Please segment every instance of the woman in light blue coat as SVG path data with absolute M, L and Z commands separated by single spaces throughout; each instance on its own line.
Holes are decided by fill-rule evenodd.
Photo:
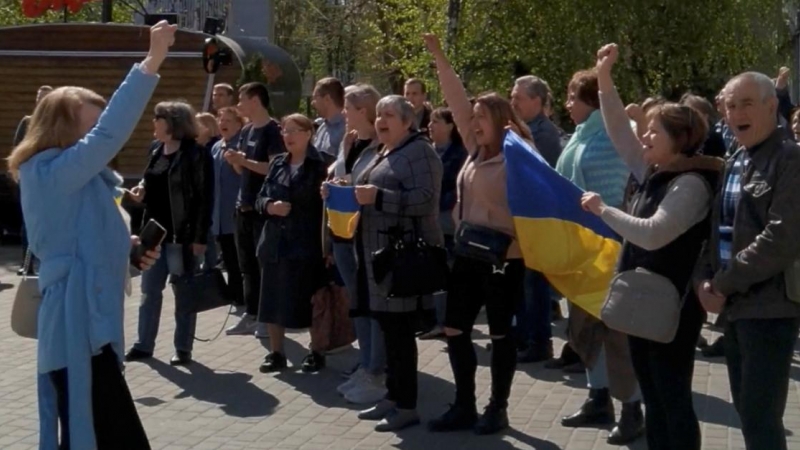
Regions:
M 31 249 L 41 259 L 39 285 L 43 296 L 38 318 L 38 383 L 41 450 L 150 449 L 147 439 L 121 371 L 121 358 L 123 354 L 123 304 L 125 292 L 130 292 L 128 272 L 135 239 L 131 237 L 119 208 L 121 178 L 107 167 L 123 146 L 134 129 L 158 82 L 157 72 L 174 40 L 175 27 L 163 21 L 151 28 L 150 51 L 142 63 L 135 65 L 108 104 L 97 94 L 85 88 L 61 87 L 45 97 L 34 112 L 27 136 L 14 150 L 9 158 L 9 170 L 22 184 L 21 198 Z M 58 421 L 63 429 L 59 446 Z

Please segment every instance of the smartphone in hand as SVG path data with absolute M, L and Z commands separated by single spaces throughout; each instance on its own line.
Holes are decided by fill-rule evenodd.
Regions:
M 131 264 L 138 269 L 141 267 L 141 261 L 144 255 L 148 251 L 153 251 L 161 245 L 167 234 L 166 229 L 153 219 L 150 219 L 146 225 L 143 228 L 140 234 L 140 244 L 131 251 Z

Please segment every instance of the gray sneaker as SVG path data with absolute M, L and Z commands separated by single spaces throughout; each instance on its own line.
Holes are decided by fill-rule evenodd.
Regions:
M 398 409 L 394 408 L 375 426 L 375 432 L 387 432 L 398 431 L 419 424 L 420 420 L 416 410 L 410 410 Z
M 385 418 L 387 414 L 391 411 L 395 409 L 396 403 L 385 399 L 379 402 L 378 404 L 371 408 L 363 411 L 358 414 L 358 418 L 361 420 L 374 421 L 379 421 Z
M 257 324 L 254 317 L 245 314 L 240 320 L 237 324 L 227 329 L 226 332 L 227 335 L 253 335 L 255 331 Z

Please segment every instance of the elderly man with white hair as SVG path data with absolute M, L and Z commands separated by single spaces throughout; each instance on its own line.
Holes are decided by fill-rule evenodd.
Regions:
M 760 73 L 748 72 L 733 78 L 724 89 L 723 98 L 727 113 L 727 122 L 741 147 L 727 163 L 722 188 L 715 209 L 712 235 L 698 269 L 697 290 L 700 300 L 709 312 L 726 314 L 728 321 L 725 331 L 725 351 L 733 400 L 741 420 L 747 450 L 786 450 L 787 446 L 783 423 L 793 351 L 800 327 L 800 290 L 798 285 L 800 270 L 795 269 L 800 253 L 800 146 L 785 138 L 785 132 L 778 127 L 777 113 L 778 101 L 774 81 Z

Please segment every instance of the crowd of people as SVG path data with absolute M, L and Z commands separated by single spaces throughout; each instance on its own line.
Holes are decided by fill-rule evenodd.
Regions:
M 357 417 L 376 422 L 376 432 L 394 432 L 417 424 L 417 339 L 444 338 L 455 382 L 454 402 L 427 426 L 432 433 L 472 429 L 478 434 L 494 434 L 507 428 L 509 395 L 518 363 L 546 362 L 548 368 L 587 372 L 588 398 L 578 411 L 560 420 L 564 427 L 613 426 L 607 442 L 623 446 L 645 435 L 650 450 L 700 450 L 702 436 L 691 399 L 695 348 L 726 357 L 733 398 L 748 450 L 786 450 L 783 422 L 793 350 L 800 327 L 800 296 L 793 291 L 794 263 L 800 256 L 798 194 L 800 112 L 793 114 L 785 69 L 774 79 L 751 71 L 731 78 L 713 103 L 690 92 L 677 102 L 655 97 L 625 106 L 611 76 L 619 54 L 615 44 L 599 49 L 595 67 L 576 72 L 568 84 L 565 105 L 576 131 L 568 136 L 552 119 L 554 96 L 547 82 L 531 74 L 517 79 L 506 97 L 492 92 L 471 98 L 434 35 L 424 35 L 424 43 L 434 62 L 446 106 L 431 107 L 423 80 L 407 80 L 403 95 L 382 95 L 374 86 L 325 78 L 316 83 L 312 103 L 319 120 L 293 113 L 279 120 L 271 117 L 268 86 L 258 83 L 214 86 L 211 113 L 198 113 L 181 101 L 159 102 L 152 113 L 154 141 L 141 183 L 127 192 L 107 166 L 133 130 L 158 80 L 156 74 L 173 38 L 174 28 L 162 23 L 151 29 L 151 54 L 133 69 L 108 104 L 89 90 L 62 87 L 42 96 L 8 162 L 20 183 L 29 247 L 38 258 L 43 301 L 39 321 L 39 384 L 43 407 L 43 439 L 57 441 L 55 418 L 62 420 L 61 448 L 144 448 L 150 448 L 116 360 L 137 361 L 153 358 L 165 285 L 170 277 L 223 263 L 240 320 L 226 334 L 269 339 L 269 351 L 258 369 L 264 374 L 286 370 L 285 330 L 311 327 L 311 296 L 333 276 L 347 289 L 360 359 L 337 390 L 349 403 L 368 405 Z M 583 190 L 582 208 L 597 216 L 624 240 L 617 271 L 646 269 L 669 279 L 682 298 L 678 332 L 669 344 L 626 335 L 576 306 L 569 307 L 566 348 L 554 359 L 551 321 L 561 314 L 558 294 L 543 274 L 526 268 L 508 202 L 503 140 L 507 132 L 517 133 L 557 172 Z M 410 236 L 449 252 L 447 290 L 429 295 L 399 295 L 372 260 L 398 236 Z M 137 340 L 126 353 L 121 349 L 122 297 L 128 282 L 126 258 L 131 246 L 113 199 L 121 194 L 144 206 L 144 220 L 154 219 L 168 231 L 163 246 L 143 260 Z M 360 212 L 354 236 L 345 239 L 329 232 L 324 206 L 332 184 L 351 187 Z M 471 336 L 476 319 L 485 307 L 491 343 L 491 399 L 481 415 L 476 406 L 476 355 Z M 507 241 L 500 266 L 459 250 L 459 236 L 467 232 Z M 176 312 L 173 366 L 192 363 L 196 314 Z M 707 312 L 717 314 L 725 336 L 710 346 L 699 337 Z M 312 340 L 301 370 L 314 373 L 325 368 L 325 352 Z M 96 393 L 115 374 L 110 398 Z M 67 392 L 92 400 L 66 402 Z M 612 398 L 623 404 L 618 420 Z

